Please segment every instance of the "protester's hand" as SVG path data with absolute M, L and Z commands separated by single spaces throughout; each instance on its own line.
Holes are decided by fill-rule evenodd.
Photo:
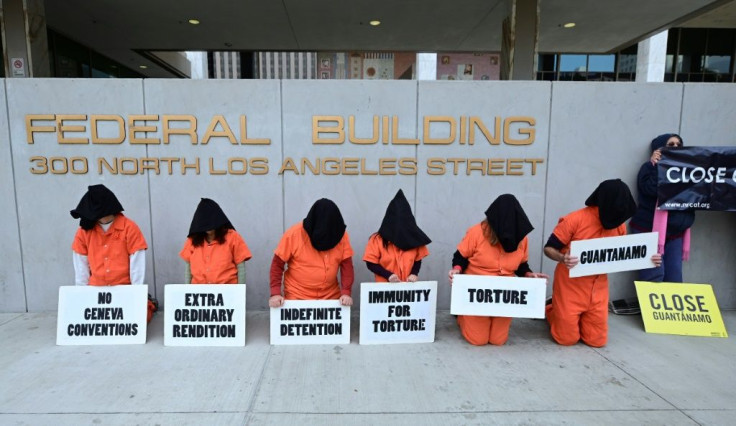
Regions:
M 460 272 L 460 271 L 454 268 L 449 271 L 448 276 L 450 285 L 452 285 L 454 275 Z
M 545 279 L 546 283 L 547 284 L 549 280 L 549 276 L 548 275 L 543 273 L 527 272 L 525 275 L 525 277 L 530 278 L 541 278 Z
M 572 256 L 568 253 L 563 254 L 563 262 L 568 269 L 571 269 L 578 264 L 579 260 L 578 257 Z
M 400 281 L 399 277 L 395 274 L 391 274 L 389 278 L 388 279 L 389 282 L 396 283 L 400 282 Z
M 348 307 L 353 305 L 353 300 L 351 296 L 346 295 L 342 295 L 339 300 L 341 304 L 341 305 L 345 306 L 349 306 Z
M 661 159 L 661 149 L 656 149 L 652 154 L 650 158 L 650 162 L 654 165 L 656 165 Z
M 418 276 L 414 274 L 410 274 L 407 278 L 407 281 L 410 282 L 417 282 L 418 280 Z
M 657 267 L 661 266 L 662 262 L 662 255 L 658 253 L 655 253 L 651 258 L 652 263 Z
M 272 308 L 277 308 L 283 306 L 284 302 L 284 300 L 283 296 L 279 295 L 274 295 L 269 298 L 269 306 Z

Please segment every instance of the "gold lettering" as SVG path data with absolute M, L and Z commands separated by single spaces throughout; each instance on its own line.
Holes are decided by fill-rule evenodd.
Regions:
M 173 175 L 173 163 L 179 161 L 179 158 L 173 157 L 163 157 L 159 158 L 159 161 L 167 164 L 168 168 L 168 173 L 169 175 Z
M 247 162 L 247 158 L 237 157 L 228 158 L 228 173 L 232 175 L 242 175 L 246 174 L 248 169 Z M 240 164 L 239 168 L 234 168 L 234 164 Z
M 315 162 L 317 164 L 313 165 L 309 160 L 309 159 L 303 157 L 301 160 L 301 174 L 305 174 L 306 168 L 309 168 L 313 175 L 319 175 L 320 173 L 320 166 L 321 162 L 320 158 L 317 158 Z
M 135 158 L 129 157 L 118 158 L 118 168 L 123 175 L 133 175 L 138 174 L 138 162 Z M 126 163 L 132 164 L 132 168 L 127 171 L 125 167 Z
M 389 136 L 389 130 L 390 126 L 389 121 L 389 117 L 387 116 L 383 116 L 382 119 L 382 143 L 384 144 L 388 144 L 390 139 Z
M 312 144 L 341 144 L 345 142 L 344 119 L 340 116 L 312 116 Z M 337 138 L 321 138 L 319 135 L 323 133 L 332 134 L 337 134 Z M 321 122 L 336 122 L 337 126 L 321 126 Z
M 488 170 L 487 174 L 494 176 L 499 176 L 504 174 L 504 159 L 494 158 L 496 159 L 489 159 L 488 164 Z
M 250 145 L 271 145 L 271 139 L 267 138 L 255 139 L 247 139 L 247 124 L 245 115 L 241 115 L 240 120 L 241 144 Z
M 31 163 L 37 163 L 34 165 L 38 168 L 31 168 L 30 171 L 33 174 L 44 174 L 48 173 L 48 166 L 46 157 L 40 156 L 33 156 L 29 158 Z
M 159 163 L 159 158 L 140 158 L 140 173 L 143 175 L 146 170 L 153 170 L 157 175 L 160 174 Z
M 491 145 L 500 145 L 500 138 L 499 138 L 501 126 L 501 121 L 500 117 L 495 117 L 495 124 L 494 133 L 495 134 L 491 135 L 488 129 L 480 118 L 476 116 L 471 116 L 469 119 L 469 136 L 468 141 L 469 145 L 474 145 L 475 139 L 475 126 L 479 129 L 486 139 Z
M 531 175 L 536 175 L 537 162 L 538 163 L 544 163 L 544 159 L 540 158 L 528 158 L 524 160 L 524 161 L 528 163 L 531 163 Z
M 159 115 L 130 115 L 128 118 L 128 128 L 130 136 L 130 144 L 160 144 L 161 140 L 154 138 L 137 137 L 137 133 L 142 132 L 157 132 L 157 127 L 153 125 L 150 126 L 146 125 L 139 126 L 135 124 L 140 121 L 146 122 L 147 121 L 159 121 Z
M 467 140 L 467 124 L 468 120 L 466 116 L 461 116 L 460 121 L 460 138 L 459 143 L 462 145 L 466 144 Z
M 444 159 L 440 158 L 429 158 L 427 161 L 427 166 L 428 170 L 427 171 L 429 175 L 444 175 L 446 171 L 445 168 L 445 163 Z
M 103 166 L 110 173 L 114 175 L 118 175 L 118 171 L 117 162 L 113 160 L 113 164 L 110 164 L 107 160 L 107 159 L 100 157 L 97 162 L 98 166 L 98 174 L 102 175 L 103 171 Z
M 25 116 L 25 120 L 27 140 L 27 144 L 34 144 L 34 138 L 33 134 L 37 132 L 56 132 L 56 126 L 34 126 L 33 123 L 35 121 L 55 121 L 55 115 L 51 114 L 31 114 Z
M 396 175 L 397 173 L 395 169 L 396 165 L 396 158 L 379 158 L 379 175 Z
M 268 163 L 268 159 L 264 157 L 257 157 L 249 159 L 249 163 L 250 173 L 253 175 L 264 175 L 268 173 L 269 169 Z
M 300 174 L 294 163 L 293 159 L 291 157 L 287 157 L 283 162 L 281 167 L 278 173 L 280 175 L 284 174 L 285 171 L 291 171 L 298 175 Z
M 223 115 L 215 115 L 212 119 L 209 125 L 201 142 L 202 146 L 203 145 L 207 144 L 212 137 L 227 137 L 231 144 L 237 145 L 238 143 L 231 129 Z M 219 124 L 223 129 L 220 131 L 216 131 L 216 129 Z
M 359 175 L 358 168 L 359 158 L 343 158 L 342 163 L 342 174 L 347 175 Z
M 404 175 L 417 175 L 417 164 L 415 158 L 400 158 L 399 161 L 399 174 Z
M 436 144 L 445 145 L 452 144 L 456 137 L 456 132 L 457 124 L 455 118 L 448 116 L 425 116 L 424 119 L 423 131 L 425 144 Z M 434 138 L 430 137 L 430 125 L 434 122 L 444 122 L 449 124 L 450 128 L 450 135 L 446 138 Z
M 89 138 L 68 138 L 63 135 L 67 132 L 85 132 L 87 128 L 83 125 L 64 125 L 65 121 L 87 121 L 87 115 L 81 114 L 68 114 L 64 115 L 56 115 L 56 123 L 58 130 L 58 136 L 57 140 L 59 144 L 89 144 Z
M 198 175 L 200 174 L 200 161 L 199 157 L 196 157 L 194 163 L 188 164 L 186 163 L 186 159 L 184 158 L 181 159 L 181 170 L 183 176 L 189 168 L 195 170 L 195 174 Z
M 373 117 L 373 123 L 372 138 L 357 138 L 355 135 L 355 118 L 353 115 L 349 115 L 348 124 L 349 133 L 348 138 L 349 142 L 356 144 L 374 144 L 378 141 L 379 137 L 379 116 L 375 115 Z
M 459 163 L 464 162 L 465 162 L 465 159 L 461 158 L 448 158 L 447 161 L 453 163 L 453 173 L 454 175 L 458 175 L 459 165 Z
M 485 175 L 485 170 L 486 160 L 482 159 L 475 158 L 467 159 L 467 163 L 466 174 L 470 176 L 472 171 L 480 171 L 481 175 Z
M 360 163 L 361 167 L 360 174 L 363 175 L 377 175 L 379 171 L 374 170 L 370 170 L 366 169 L 366 160 L 365 158 L 361 158 Z
M 215 169 L 214 164 L 214 158 L 210 156 L 209 161 L 209 166 L 210 174 L 213 175 L 225 175 L 227 172 L 224 170 L 219 170 Z
M 392 143 L 399 145 L 419 145 L 419 139 L 402 139 L 398 137 L 399 124 L 398 120 L 398 116 L 392 116 Z
M 517 176 L 523 175 L 523 171 L 521 171 L 523 164 L 524 159 L 514 158 L 507 159 L 506 175 L 510 175 Z
M 526 123 L 533 127 L 536 122 L 533 117 L 519 116 L 513 116 L 505 119 L 504 122 L 504 143 L 510 145 L 531 145 L 535 140 L 535 129 L 532 127 L 526 128 L 522 127 L 517 131 L 521 135 L 527 135 L 528 137 L 521 139 L 515 139 L 510 136 L 510 128 L 513 123 Z
M 92 115 L 90 118 L 90 124 L 92 136 L 92 144 L 121 144 L 125 139 L 125 124 L 123 118 L 117 115 Z M 116 137 L 106 138 L 100 138 L 98 131 L 98 123 L 101 121 L 117 122 L 118 126 L 118 132 Z
M 163 142 L 165 144 L 169 144 L 171 135 L 190 135 L 191 145 L 195 145 L 198 143 L 196 129 L 197 131 L 197 119 L 192 115 L 163 115 L 162 120 Z M 189 127 L 181 128 L 173 128 L 169 125 L 174 122 L 189 122 Z M 182 169 L 182 174 L 184 174 L 184 169 Z M 200 174 L 198 170 L 196 174 Z
M 322 173 L 325 175 L 339 175 L 341 170 L 340 167 L 340 159 L 335 157 L 327 157 L 322 160 Z

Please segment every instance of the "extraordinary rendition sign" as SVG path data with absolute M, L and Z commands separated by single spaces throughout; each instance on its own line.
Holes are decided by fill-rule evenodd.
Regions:
M 350 307 L 342 306 L 338 300 L 286 300 L 281 308 L 270 308 L 270 344 L 275 345 L 343 344 L 350 344 Z
M 244 346 L 246 339 L 246 285 L 242 284 L 225 285 L 221 284 L 195 285 L 177 284 L 167 284 L 165 288 L 164 333 L 164 345 L 169 346 Z
M 657 233 L 652 232 L 621 236 L 574 241 L 570 245 L 570 255 L 578 257 L 579 263 L 569 271 L 569 277 L 577 277 L 615 272 L 652 268 L 654 265 L 651 261 L 651 256 L 657 252 Z
M 435 337 L 437 290 L 437 281 L 422 281 L 414 283 L 361 283 L 360 329 L 360 344 L 424 343 L 433 342 Z
M 716 299 L 711 286 L 707 284 L 667 283 L 658 283 L 635 281 L 637 294 L 646 332 L 653 333 L 714 337 L 728 337 Z
M 660 208 L 664 210 L 683 210 L 692 209 L 722 211 L 736 211 L 736 147 L 689 147 L 677 149 L 666 149 L 662 151 L 662 158 L 658 163 L 658 203 Z
M 544 318 L 545 312 L 546 280 L 542 278 L 529 278 L 488 276 L 456 274 L 453 279 L 451 295 L 451 314 L 458 315 L 495 316 L 529 318 Z
M 146 343 L 148 290 L 148 285 L 118 285 L 116 286 L 60 286 L 59 291 L 57 322 L 57 345 L 101 345 L 124 344 L 142 344 Z

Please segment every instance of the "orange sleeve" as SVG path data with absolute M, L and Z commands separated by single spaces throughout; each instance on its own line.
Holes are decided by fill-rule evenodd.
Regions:
M 190 262 L 191 256 L 193 252 L 193 247 L 192 243 L 191 238 L 187 238 L 184 245 L 179 254 L 180 257 L 187 262 Z
M 422 259 L 429 255 L 429 252 L 426 246 L 427 245 L 424 245 L 416 248 L 416 252 L 415 261 L 421 260 Z
M 354 253 L 350 243 L 349 236 L 346 230 L 341 241 L 343 245 L 343 251 L 342 255 L 341 260 L 350 259 L 351 259 Z
M 471 257 L 474 253 L 477 245 L 475 239 L 476 241 L 476 228 L 475 226 L 468 229 L 462 241 L 458 244 L 457 249 L 463 257 L 467 259 Z M 477 228 L 480 229 L 480 227 Z
M 280 258 L 284 262 L 289 262 L 293 254 L 295 248 L 292 241 L 294 233 L 292 232 L 292 228 L 287 230 L 281 238 L 277 247 L 274 251 L 274 254 Z
M 130 255 L 140 250 L 147 250 L 147 245 L 145 239 L 142 233 L 136 223 L 131 220 L 128 220 L 128 224 L 126 228 L 126 243 L 127 247 L 128 255 Z
M 627 234 L 627 230 L 626 225 L 625 223 L 619 226 L 617 230 L 619 236 L 623 236 Z
M 88 255 L 88 251 L 85 237 L 84 233 L 86 232 L 79 226 L 76 232 L 72 246 L 72 250 L 77 253 L 81 255 Z
M 382 240 L 378 234 L 375 234 L 370 237 L 365 249 L 365 252 L 362 260 L 368 262 L 379 264 L 381 255 Z
M 568 246 L 572 240 L 574 235 L 577 228 L 577 221 L 573 219 L 572 215 L 568 215 L 559 219 L 558 225 L 554 228 L 553 233 L 564 246 Z
M 240 234 L 232 230 L 231 247 L 233 259 L 236 264 L 246 261 L 252 258 L 252 255 L 244 240 Z

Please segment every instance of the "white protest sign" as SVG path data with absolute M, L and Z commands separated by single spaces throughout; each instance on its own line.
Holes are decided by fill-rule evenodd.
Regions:
M 458 315 L 492 316 L 530 318 L 544 318 L 545 314 L 546 280 L 542 278 L 525 278 L 456 274 L 453 279 L 451 295 L 451 314 Z
M 142 344 L 146 343 L 147 322 L 148 285 L 118 285 L 116 286 L 60 286 L 59 291 L 59 298 L 57 318 L 57 345 L 102 345 L 125 344 Z
M 437 281 L 424 281 L 423 282 L 391 284 L 387 283 L 361 283 L 360 329 L 360 344 L 426 343 L 434 341 L 435 331 L 437 291 Z
M 570 255 L 578 257 L 579 263 L 568 271 L 570 277 L 577 277 L 616 272 L 651 268 L 655 266 L 651 261 L 651 256 L 657 252 L 657 245 L 658 233 L 651 232 L 630 235 L 574 241 L 570 245 Z
M 191 285 L 183 284 L 167 284 L 165 288 L 164 333 L 164 345 L 169 346 L 244 346 L 246 339 L 246 284 L 234 284 L 230 285 L 220 284 Z
M 324 344 L 350 344 L 350 307 L 342 306 L 338 300 L 286 300 L 281 308 L 270 308 L 270 344 L 275 345 L 301 345 Z

